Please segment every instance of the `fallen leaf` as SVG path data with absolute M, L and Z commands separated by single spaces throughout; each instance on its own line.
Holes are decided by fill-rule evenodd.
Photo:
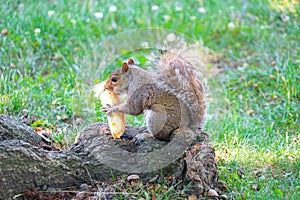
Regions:
M 13 63 L 11 63 L 10 66 L 10 68 L 15 69 L 16 67 L 17 66 Z
M 217 192 L 213 189 L 211 189 L 207 192 L 207 196 L 212 196 L 210 197 L 215 196 L 219 196 Z
M 141 178 L 137 175 L 135 174 L 131 174 L 133 175 L 129 175 L 127 178 L 127 181 L 138 180 Z
M 159 176 L 157 174 L 156 176 L 149 180 L 148 183 L 153 183 L 157 180 Z
M 258 88 L 260 84 L 258 83 L 254 83 L 253 86 L 254 88 Z
M 276 61 L 273 61 L 271 64 L 271 66 L 275 66 L 276 65 Z
M 8 34 L 8 30 L 7 29 L 3 29 L 1 32 L 2 37 L 3 36 L 7 36 Z
M 270 105 L 275 105 L 275 102 L 274 101 L 270 101 L 269 104 Z
M 193 194 L 193 195 L 188 196 L 188 200 L 197 200 L 197 196 Z
M 269 79 L 274 80 L 276 79 L 276 76 L 275 75 L 271 75 L 270 74 Z
M 248 110 L 247 113 L 248 115 L 252 115 L 255 114 L 255 111 L 252 109 Z

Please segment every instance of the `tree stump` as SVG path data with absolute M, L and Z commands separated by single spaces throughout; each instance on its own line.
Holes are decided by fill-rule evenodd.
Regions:
M 215 188 L 218 183 L 217 167 L 216 165 L 214 149 L 208 142 L 208 137 L 206 133 L 202 131 L 196 136 L 187 128 L 179 131 L 170 142 L 161 141 L 143 136 L 148 133 L 146 127 L 137 127 L 127 126 L 123 138 L 114 140 L 111 136 L 108 125 L 103 123 L 97 123 L 89 125 L 80 132 L 76 142 L 70 149 L 62 151 L 52 151 L 41 148 L 42 143 L 42 138 L 31 129 L 25 125 L 12 120 L 9 116 L 4 115 L 0 115 L 0 199 L 10 197 L 32 189 L 41 190 L 47 190 L 50 188 L 68 188 L 74 186 L 79 186 L 84 183 L 90 183 L 94 180 L 100 181 L 104 181 L 110 178 L 112 173 L 116 176 L 124 174 L 138 174 L 143 180 L 147 180 L 156 175 L 170 176 L 174 176 L 174 183 L 181 181 L 182 185 L 190 184 L 190 192 L 200 197 L 206 194 L 207 191 Z

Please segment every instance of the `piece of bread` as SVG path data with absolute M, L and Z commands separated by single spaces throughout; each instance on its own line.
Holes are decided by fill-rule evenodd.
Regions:
M 108 122 L 110 129 L 112 135 L 114 139 L 119 138 L 123 135 L 125 128 L 125 117 L 123 113 L 117 112 L 113 112 L 109 114 L 107 114 Z M 100 98 L 102 105 L 110 104 L 111 105 L 117 105 L 121 103 L 121 100 L 119 96 L 107 90 L 106 90 L 101 93 Z

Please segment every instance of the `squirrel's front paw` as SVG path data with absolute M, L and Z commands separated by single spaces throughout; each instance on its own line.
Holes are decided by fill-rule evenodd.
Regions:
M 109 114 L 115 111 L 115 106 L 114 105 L 106 104 L 106 106 L 102 106 L 101 109 L 101 111 L 107 113 L 105 114 Z

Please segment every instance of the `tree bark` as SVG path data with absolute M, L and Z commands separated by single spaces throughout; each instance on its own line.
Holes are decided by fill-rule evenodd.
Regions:
M 70 149 L 62 151 L 48 151 L 36 145 L 42 145 L 42 140 L 39 135 L 25 125 L 14 121 L 10 117 L 0 114 L 0 199 L 10 197 L 28 190 L 49 190 L 49 188 L 68 188 L 86 183 L 90 184 L 95 180 L 100 181 L 104 181 L 112 177 L 112 173 L 115 177 L 124 174 L 137 174 L 145 180 L 149 179 L 158 174 L 162 174 L 165 176 L 174 176 L 175 182 L 182 181 L 183 184 L 191 184 L 191 192 L 199 196 L 211 189 L 215 188 L 218 181 L 217 170 L 215 159 L 214 149 L 208 142 L 208 137 L 206 133 L 200 132 L 195 138 L 190 129 L 186 128 L 178 130 L 173 139 L 169 142 L 161 141 L 145 137 L 148 132 L 145 127 L 135 127 L 127 126 L 125 132 L 123 139 L 112 140 L 108 126 L 103 123 L 98 123 L 90 125 L 85 128 L 80 132 L 76 142 Z
M 41 144 L 42 140 L 42 138 L 32 130 L 32 129 L 25 125 L 21 123 L 17 122 L 13 120 L 9 116 L 5 115 L 0 115 L 0 141 L 16 139 L 22 140 L 31 144 Z

